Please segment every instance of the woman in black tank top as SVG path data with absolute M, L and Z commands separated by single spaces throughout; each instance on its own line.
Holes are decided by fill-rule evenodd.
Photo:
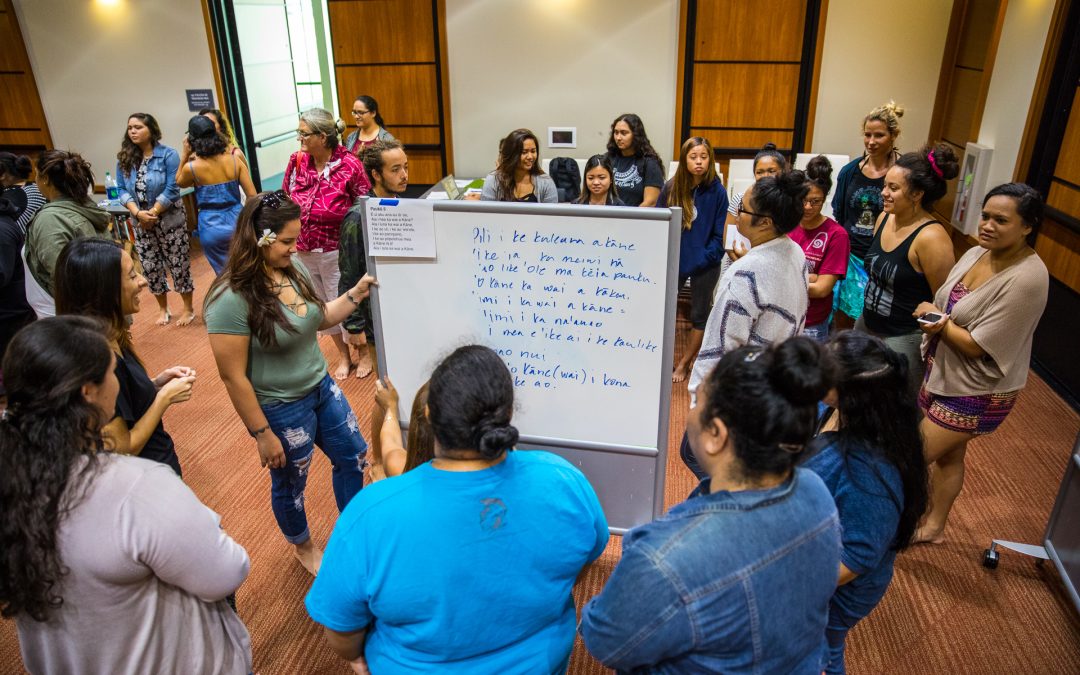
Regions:
M 869 277 L 864 298 L 865 308 L 855 328 L 879 336 L 893 349 L 907 358 L 909 365 L 909 382 L 914 393 L 922 379 L 923 363 L 920 352 L 922 337 L 914 313 L 919 304 L 931 298 L 944 281 L 955 261 L 951 238 L 942 225 L 929 214 L 933 204 L 946 193 L 946 181 L 958 175 L 958 161 L 950 146 L 940 144 L 901 156 L 887 174 L 882 192 L 883 210 L 865 259 L 865 269 Z

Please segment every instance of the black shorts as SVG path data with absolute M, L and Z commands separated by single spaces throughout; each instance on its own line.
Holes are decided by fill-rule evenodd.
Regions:
M 692 327 L 698 330 L 704 330 L 713 304 L 713 296 L 722 268 L 718 265 L 689 277 L 691 286 L 691 309 L 690 316 Z M 686 278 L 682 278 L 679 284 L 679 289 L 683 286 Z

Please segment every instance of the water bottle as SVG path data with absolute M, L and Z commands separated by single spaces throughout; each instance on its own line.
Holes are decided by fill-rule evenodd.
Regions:
M 119 201 L 119 189 L 117 184 L 109 172 L 105 172 L 105 186 L 107 199 L 111 202 Z

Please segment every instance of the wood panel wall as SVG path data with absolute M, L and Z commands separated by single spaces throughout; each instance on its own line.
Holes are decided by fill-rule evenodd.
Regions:
M 1080 222 L 1080 87 L 1076 88 L 1069 117 L 1062 140 L 1047 199 L 1047 205 L 1075 221 Z M 1080 294 L 1080 232 L 1052 218 L 1047 218 L 1036 239 L 1036 249 L 1046 264 L 1050 274 Z
M 443 0 L 328 0 L 328 13 L 341 119 L 352 125 L 352 104 L 358 95 L 368 95 L 376 99 L 387 129 L 406 145 L 410 168 L 410 184 L 433 184 L 452 170 L 448 86 L 445 52 L 445 14 Z
M 11 0 L 0 0 L 0 59 L 0 149 L 23 154 L 31 154 L 43 149 L 52 147 L 52 142 L 39 94 L 16 15 Z
M 752 155 L 766 142 L 773 142 L 784 153 L 803 150 L 794 146 L 799 113 L 799 88 L 802 69 L 813 65 L 804 62 L 804 41 L 809 0 L 690 0 L 685 7 L 680 40 L 686 49 L 680 82 L 681 99 L 678 147 L 687 136 L 700 136 L 708 138 L 722 164 L 732 157 Z M 810 51 L 816 54 L 816 34 Z

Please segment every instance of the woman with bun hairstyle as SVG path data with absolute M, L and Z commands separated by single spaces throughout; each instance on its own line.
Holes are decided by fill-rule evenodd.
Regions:
M 806 257 L 809 277 L 809 302 L 804 333 L 823 343 L 829 335 L 829 319 L 833 304 L 833 293 L 835 284 L 844 278 L 848 268 L 849 242 L 847 232 L 834 220 L 821 213 L 825 198 L 832 186 L 830 161 L 824 156 L 820 155 L 810 159 L 805 172 L 808 183 L 808 190 L 804 203 L 803 216 L 799 227 L 794 229 L 790 235 L 793 240 L 801 246 Z
M 314 108 L 301 113 L 296 137 L 300 142 L 300 150 L 290 156 L 284 175 L 282 190 L 301 207 L 301 231 L 297 242 L 298 258 L 308 269 L 321 302 L 326 302 L 337 297 L 340 274 L 338 249 L 342 223 L 353 204 L 370 191 L 371 185 L 361 161 L 340 144 L 340 135 L 345 129 L 344 123 L 322 108 Z M 319 336 L 331 336 L 338 357 L 332 373 L 337 380 L 348 376 L 353 365 L 343 326 L 335 324 L 319 331 Z
M 813 435 L 817 403 L 832 386 L 831 360 L 821 345 L 802 336 L 769 346 L 743 346 L 726 354 L 706 377 L 687 422 L 690 446 L 706 473 L 689 498 L 652 523 L 635 528 L 624 536 L 621 559 L 600 594 L 589 601 L 582 611 L 581 633 L 588 651 L 610 669 L 636 673 L 775 673 L 820 674 L 827 660 L 826 621 L 840 563 L 840 533 L 835 503 L 819 476 L 798 466 Z
M 27 225 L 40 208 L 45 204 L 46 200 L 34 182 L 30 180 L 33 170 L 33 166 L 29 157 L 6 152 L 0 152 L 0 188 L 10 200 L 20 208 L 16 216 L 16 224 L 25 235 Z M 16 200 L 9 191 L 18 190 L 23 193 L 23 198 Z
M 218 131 L 213 120 L 203 114 L 190 118 L 176 177 L 177 184 L 181 187 L 194 186 L 195 198 L 198 210 L 198 234 L 201 246 L 208 262 L 217 276 L 221 274 L 227 262 L 231 242 L 242 206 L 241 193 L 249 198 L 256 193 L 247 164 L 230 152 L 228 139 Z
M 372 96 L 362 95 L 356 98 L 353 104 L 351 112 L 356 123 L 356 130 L 349 134 L 345 141 L 345 148 L 358 157 L 362 157 L 363 151 L 376 141 L 395 141 L 395 137 L 384 128 L 384 121 L 380 114 L 377 101 Z
M 479 199 L 485 201 L 502 201 L 542 203 L 558 203 L 557 187 L 552 179 L 542 170 L 539 154 L 539 143 L 534 133 L 527 129 L 518 129 L 513 131 L 500 141 L 497 167 L 485 179 Z
M 682 232 L 680 246 L 678 288 L 682 288 L 689 278 L 691 285 L 691 328 L 689 345 L 674 369 L 671 382 L 679 383 L 686 379 L 701 346 L 724 256 L 724 224 L 727 213 L 728 199 L 724 187 L 716 173 L 711 145 L 703 137 L 692 137 L 682 144 L 679 164 L 674 177 L 665 184 L 656 203 L 658 207 L 680 207 L 682 211 Z
M 864 298 L 864 310 L 856 324 L 856 329 L 881 337 L 893 349 L 907 358 L 909 365 L 909 381 L 912 394 L 918 391 L 924 371 L 920 347 L 923 335 L 914 312 L 920 304 L 931 301 L 944 282 L 955 262 L 953 242 L 943 226 L 929 214 L 934 204 L 946 194 L 947 182 L 959 174 L 958 159 L 948 144 L 940 143 L 901 156 L 887 174 L 882 194 L 884 205 L 870 246 L 866 253 L 865 264 L 868 280 Z
M 117 675 L 206 673 L 244 675 L 253 670 L 249 632 L 225 599 L 245 581 L 250 567 L 247 552 L 222 529 L 220 516 L 207 508 L 169 468 L 145 459 L 106 452 L 101 428 L 113 417 L 119 385 L 115 373 L 115 359 L 98 320 L 80 316 L 63 316 L 37 321 L 17 333 L 2 361 L 8 388 L 8 408 L 0 419 L 0 526 L 0 606 L 17 628 L 23 664 L 30 673 L 108 673 Z
M 660 157 L 651 144 L 642 121 L 638 115 L 631 113 L 618 116 L 612 124 L 607 146 L 607 155 L 612 164 L 614 172 L 614 180 L 619 196 L 627 206 L 638 207 L 651 207 L 655 205 L 664 182 L 663 164 Z
M 788 170 L 789 166 L 787 159 L 776 148 L 775 144 L 768 142 L 755 155 L 752 166 L 755 181 L 767 176 L 776 176 Z M 738 224 L 739 212 L 745 193 L 736 193 L 729 203 L 725 225 L 734 227 Z M 728 254 L 722 263 L 722 273 L 726 271 L 731 263 L 745 255 L 747 251 L 739 242 L 735 242 L 733 249 L 726 250 Z
M 865 153 L 842 167 L 837 177 L 837 187 L 832 204 L 834 218 L 848 232 L 851 249 L 847 276 L 841 281 L 836 298 L 837 310 L 836 319 L 838 328 L 849 329 L 862 313 L 866 277 L 863 261 L 873 239 L 875 224 L 883 208 L 882 192 L 886 175 L 900 154 L 895 147 L 895 142 L 900 133 L 900 120 L 905 110 L 893 101 L 889 102 L 874 109 L 864 118 L 862 126 Z
M 623 206 L 627 205 L 618 196 L 618 191 L 613 182 L 614 169 L 607 155 L 599 154 L 590 157 L 585 165 L 581 195 L 577 203 L 587 205 L 600 205 Z
M 227 266 L 208 291 L 204 311 L 210 344 L 220 376 L 235 410 L 256 443 L 261 465 L 270 469 L 272 511 L 287 542 L 294 544 L 296 557 L 310 574 L 317 574 L 322 554 L 310 537 L 304 506 L 304 494 L 316 444 L 331 461 L 333 490 L 339 512 L 362 489 L 366 446 L 354 414 L 334 380 L 327 373 L 327 364 L 317 340 L 317 331 L 341 323 L 368 295 L 374 279 L 366 274 L 350 289 L 326 303 L 321 300 L 305 265 L 296 254 L 301 228 L 301 208 L 283 192 L 263 193 L 247 201 L 240 217 Z
M 45 150 L 37 160 L 38 186 L 48 203 L 40 209 L 29 225 L 23 254 L 25 265 L 26 299 L 40 318 L 55 315 L 54 288 L 54 271 L 57 258 L 66 244 L 77 237 L 108 237 L 111 218 L 107 212 L 93 203 L 88 194 L 94 183 L 94 176 L 89 163 L 78 154 L 60 150 Z
M 547 451 L 514 451 L 519 435 L 512 423 L 514 388 L 511 374 L 500 357 L 486 346 L 459 347 L 436 367 L 429 380 L 427 408 L 434 439 L 434 459 L 395 478 L 374 483 L 354 498 L 336 523 L 320 571 L 305 601 L 310 616 L 324 627 L 328 644 L 358 672 L 437 672 L 442 673 L 565 672 L 575 638 L 576 616 L 571 590 L 581 569 L 604 551 L 609 536 L 607 523 L 594 491 L 580 470 Z
M 178 326 L 189 325 L 195 318 L 192 300 L 194 287 L 190 270 L 190 246 L 186 214 L 176 180 L 180 159 L 176 150 L 161 143 L 162 134 L 156 118 L 147 113 L 134 113 L 129 116 L 118 159 L 116 177 L 119 189 L 119 202 L 127 208 L 138 226 L 135 230 L 135 245 L 144 275 L 159 307 L 158 325 L 167 325 L 171 319 L 167 294 L 169 289 L 166 271 L 172 274 L 174 291 L 181 295 L 184 310 L 177 322 Z
M 825 402 L 836 408 L 839 419 L 836 430 L 823 433 L 813 440 L 805 468 L 819 475 L 837 503 L 842 535 L 838 585 L 830 603 L 828 627 L 829 663 L 825 671 L 831 675 L 845 673 L 844 654 L 846 636 L 859 620 L 870 614 L 884 596 L 892 578 L 895 555 L 909 546 L 928 501 L 927 469 L 922 455 L 918 408 L 906 389 L 908 363 L 879 339 L 856 331 L 843 331 L 828 341 L 828 348 L 838 365 L 836 383 Z
M 102 429 L 109 450 L 120 454 L 135 455 L 167 465 L 181 476 L 181 467 L 172 437 L 165 431 L 162 419 L 169 406 L 189 400 L 196 380 L 195 370 L 185 366 L 175 366 L 165 369 L 152 380 L 134 349 L 128 320 L 139 313 L 140 293 L 148 286 L 145 278 L 136 271 L 132 258 L 118 243 L 109 240 L 80 238 L 69 243 L 58 258 L 56 270 L 56 305 L 58 315 L 77 315 L 98 317 L 105 323 L 109 345 L 115 355 L 115 371 L 119 386 L 115 414 Z
M 932 507 L 916 537 L 917 541 L 940 543 L 951 507 L 963 487 L 965 450 L 970 439 L 993 432 L 1009 414 L 1027 380 L 1033 335 L 1047 302 L 1049 279 L 1047 268 L 1026 240 L 1042 220 L 1043 202 L 1037 190 L 1025 184 L 1011 183 L 994 187 L 984 198 L 978 235 L 979 244 L 963 255 L 935 294 L 933 303 L 923 302 L 914 310 L 917 317 L 933 312 L 944 316 L 938 322 L 918 324 L 925 334 L 922 345 L 927 370 L 919 394 L 919 404 L 926 415 L 921 424 L 926 460 L 934 464 Z

